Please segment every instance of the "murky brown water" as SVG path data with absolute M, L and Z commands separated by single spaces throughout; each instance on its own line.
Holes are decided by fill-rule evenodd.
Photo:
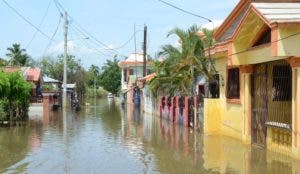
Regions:
M 123 173 L 175 173 L 241 173 L 250 174 L 265 173 L 276 174 L 287 173 L 296 174 L 300 172 L 300 162 L 278 154 L 263 151 L 254 147 L 245 146 L 238 141 L 225 137 L 207 136 L 179 126 L 175 126 L 150 115 L 143 115 L 138 111 L 134 111 L 130 109 L 125 110 L 111 102 L 104 100 L 90 101 L 91 105 L 80 112 L 54 113 L 39 119 L 31 120 L 27 126 L 12 129 L 0 128 L 0 173 L 51 173 L 55 174 L 66 173 Z

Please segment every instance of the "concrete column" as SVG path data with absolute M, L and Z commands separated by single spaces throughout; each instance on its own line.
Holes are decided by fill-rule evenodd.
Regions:
M 179 114 L 179 106 L 180 108 L 179 103 L 179 98 L 177 95 L 175 98 L 176 102 L 175 109 L 176 107 L 175 112 L 175 123 L 178 124 Z
M 241 87 L 243 88 L 242 91 L 243 91 L 242 94 L 241 98 L 243 105 L 244 114 L 243 121 L 242 125 L 243 123 L 242 139 L 245 144 L 251 144 L 251 112 L 252 108 L 251 103 L 251 75 L 253 71 L 253 69 L 251 65 L 246 65 L 248 66 L 244 66 L 240 67 L 241 71 L 241 76 L 242 78 L 241 83 L 242 81 Z
M 188 116 L 189 108 L 189 98 L 187 95 L 185 98 L 185 102 L 184 117 L 184 126 L 187 127 L 189 126 L 189 120 Z
M 293 96 L 292 99 L 292 152 L 294 156 L 298 159 L 300 159 L 300 67 L 293 67 L 293 78 L 292 76 L 293 81 L 293 85 L 292 91 L 293 89 L 292 96 Z
M 287 59 L 292 68 L 292 156 L 295 158 L 300 159 L 300 58 L 289 58 L 291 59 Z

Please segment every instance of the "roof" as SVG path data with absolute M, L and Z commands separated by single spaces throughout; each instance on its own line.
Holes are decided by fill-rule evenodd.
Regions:
M 46 76 L 44 76 L 43 79 L 44 83 L 62 83 L 60 81 Z
M 117 64 L 121 67 L 122 66 L 129 65 L 127 66 L 134 65 L 143 65 L 143 54 L 139 53 L 132 53 L 134 54 L 130 54 L 128 58 L 126 60 L 122 61 L 121 61 Z M 151 63 L 149 62 L 148 61 L 148 55 L 146 58 L 148 66 Z
M 297 3 L 252 3 L 253 6 L 267 19 L 270 23 L 277 22 L 300 22 L 300 4 L 299 2 Z
M 28 68 L 26 72 L 26 80 L 31 81 L 39 81 L 39 80 L 41 77 L 41 70 L 38 68 Z
M 41 76 L 41 69 L 37 68 L 25 67 L 5 67 L 4 69 L 3 67 L 3 72 L 10 73 L 15 72 L 19 72 L 17 71 L 21 72 L 27 81 L 31 81 L 36 82 L 40 80 Z
M 72 89 L 76 88 L 76 84 L 66 84 L 66 87 L 70 89 Z
M 216 40 L 221 41 L 221 42 L 224 41 L 230 37 L 238 26 L 238 25 L 242 19 L 246 11 L 249 6 L 250 2 L 250 0 L 240 0 L 239 2 L 229 15 L 224 21 L 218 28 L 214 34 Z
M 156 73 L 151 73 L 153 74 L 150 74 L 140 79 L 140 80 L 148 82 L 152 80 L 156 75 Z

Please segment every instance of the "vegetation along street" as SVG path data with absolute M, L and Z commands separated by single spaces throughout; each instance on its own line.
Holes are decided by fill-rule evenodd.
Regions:
M 195 173 L 206 174 L 300 174 L 300 0 L 187 0 L 106 1 L 90 0 L 82 1 L 60 0 L 27 1 L 7 0 L 0 0 L 1 21 L 0 38 L 0 173 L 8 174 L 13 173 L 97 174 L 134 173 L 191 174 Z

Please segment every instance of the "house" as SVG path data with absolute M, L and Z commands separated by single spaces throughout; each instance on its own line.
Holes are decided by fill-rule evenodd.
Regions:
M 43 78 L 43 95 L 46 94 L 50 95 L 49 94 L 53 95 L 53 110 L 55 110 L 60 107 L 61 107 L 62 103 L 62 82 L 58 80 L 45 76 Z
M 118 64 L 121 69 L 122 74 L 121 85 L 121 89 L 123 97 L 127 100 L 127 103 L 132 103 L 132 98 L 133 94 L 130 93 L 129 95 L 128 91 L 131 92 L 133 91 L 131 89 L 135 86 L 138 79 L 143 77 L 143 54 L 135 53 L 131 54 L 130 54 L 128 58 L 123 61 L 120 61 Z M 145 74 L 150 74 L 151 72 L 151 64 L 148 60 L 148 56 L 147 59 L 146 68 L 147 73 Z
M 30 82 L 33 86 L 32 85 L 31 99 L 31 103 L 38 103 L 42 102 L 42 90 L 41 88 L 43 81 L 41 69 L 37 68 L 25 67 L 4 67 L 3 70 L 3 72 L 10 73 L 14 72 L 18 72 L 22 73 L 26 81 Z
M 216 98 L 205 99 L 204 104 L 204 131 L 209 134 L 218 134 L 230 136 L 240 140 L 247 144 L 255 144 L 266 148 L 270 150 L 288 154 L 292 156 L 300 159 L 300 65 L 300 51 L 299 47 L 300 39 L 300 0 L 241 0 L 219 28 L 217 30 L 214 35 L 217 43 L 213 48 L 206 50 L 206 54 L 210 54 L 215 61 L 215 66 L 218 72 L 219 80 L 224 79 L 224 82 L 220 82 L 219 91 L 220 95 Z

